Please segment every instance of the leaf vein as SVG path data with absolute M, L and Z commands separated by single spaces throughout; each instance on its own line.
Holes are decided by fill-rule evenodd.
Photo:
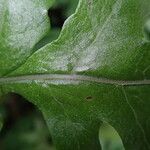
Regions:
M 55 81 L 64 81 L 61 83 L 65 83 L 65 80 L 68 83 L 75 82 L 73 83 L 84 82 L 89 82 L 105 84 L 117 85 L 126 86 L 146 85 L 150 85 L 150 80 L 147 79 L 143 80 L 136 80 L 132 81 L 122 80 L 116 80 L 110 79 L 99 77 L 94 77 L 82 75 L 78 75 L 72 74 L 73 75 L 65 74 L 36 74 L 34 75 L 25 75 L 13 77 L 4 77 L 0 78 L 0 85 L 6 84 L 21 83 L 28 83 L 30 81 L 45 82 L 45 81 L 49 82 L 50 81 L 51 83 Z

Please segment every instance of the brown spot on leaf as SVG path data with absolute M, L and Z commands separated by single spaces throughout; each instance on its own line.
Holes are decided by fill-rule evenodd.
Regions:
M 87 102 L 88 101 L 92 101 L 93 97 L 91 96 L 87 96 L 89 97 L 86 97 Z

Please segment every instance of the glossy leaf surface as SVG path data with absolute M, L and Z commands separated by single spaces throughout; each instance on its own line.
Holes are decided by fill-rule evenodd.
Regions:
M 3 94 L 10 92 L 14 92 L 19 93 L 39 107 L 43 113 L 46 120 L 57 149 L 64 150 L 75 150 L 92 149 L 96 150 L 100 149 L 100 144 L 98 138 L 99 128 L 103 121 L 112 125 L 117 130 L 123 141 L 126 150 L 134 149 L 139 150 L 145 150 L 150 149 L 150 140 L 149 136 L 150 130 L 150 120 L 149 116 L 150 112 L 150 53 L 149 49 L 150 45 L 148 35 L 149 28 L 148 23 L 148 16 L 150 8 L 150 1 L 148 0 L 85 0 L 80 0 L 77 10 L 66 22 L 58 39 L 40 49 L 30 56 L 23 65 L 6 76 L 0 79 Z
M 14 70 L 24 62 L 33 52 L 33 48 L 36 43 L 44 37 L 49 30 L 49 19 L 47 15 L 47 11 L 48 9 L 52 4 L 53 0 L 42 0 L 44 1 L 36 0 L 0 0 L 0 21 L 1 19 L 0 28 L 0 76 L 1 76 L 5 75 Z

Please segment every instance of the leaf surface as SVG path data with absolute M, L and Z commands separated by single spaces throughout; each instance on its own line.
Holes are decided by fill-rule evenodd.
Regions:
M 0 28 L 0 76 L 1 76 L 5 75 L 14 70 L 26 60 L 33 52 L 33 48 L 36 43 L 44 37 L 49 30 L 49 19 L 47 15 L 47 11 L 48 9 L 52 4 L 53 0 L 42 0 L 44 1 L 36 0 L 0 0 L 0 21 L 1 19 Z
M 39 107 L 43 114 L 46 120 L 57 149 L 64 150 L 79 150 L 83 149 L 92 150 L 100 150 L 100 144 L 98 138 L 99 128 L 103 121 L 112 125 L 117 130 L 123 141 L 126 150 L 134 149 L 139 150 L 145 150 L 150 149 L 150 140 L 149 136 L 150 130 L 150 120 L 149 116 L 150 112 L 150 53 L 149 48 L 150 48 L 148 28 L 147 24 L 150 7 L 150 0 L 145 0 L 80 0 L 77 10 L 65 23 L 58 39 L 40 49 L 30 56 L 23 65 L 3 78 L 0 78 L 0 83 L 4 94 L 8 92 L 15 92 L 20 94 Z

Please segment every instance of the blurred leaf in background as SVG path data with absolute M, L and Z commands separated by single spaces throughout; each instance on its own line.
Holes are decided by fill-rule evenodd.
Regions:
M 1 131 L 3 124 L 2 125 L 3 120 L 2 122 L 2 116 L 0 114 L 0 131 Z
M 39 49 L 45 45 L 58 38 L 59 34 L 61 30 L 60 28 L 54 28 L 47 34 L 48 35 L 44 37 L 39 43 L 35 45 L 34 49 L 35 51 Z
M 4 103 L 0 106 L 0 111 L 2 115 L 3 113 L 4 126 L 1 132 L 0 137 L 0 145 L 1 150 L 54 150 L 51 137 L 50 136 L 48 129 L 42 115 L 35 106 L 25 100 L 25 99 L 18 95 L 14 94 L 9 94 L 6 99 Z
M 31 116 L 29 116 L 25 117 L 20 120 L 13 126 L 11 130 L 7 132 L 1 143 L 1 147 L 5 150 L 53 150 L 53 148 L 48 140 L 50 138 L 49 136 L 49 132 L 45 124 L 44 124 L 42 119 L 35 113 L 36 114 L 31 114 Z
M 106 123 L 103 123 L 103 124 L 100 129 L 100 134 L 99 136 L 102 149 L 103 150 L 125 150 L 121 139 L 119 135 L 115 129 L 113 127 Z

